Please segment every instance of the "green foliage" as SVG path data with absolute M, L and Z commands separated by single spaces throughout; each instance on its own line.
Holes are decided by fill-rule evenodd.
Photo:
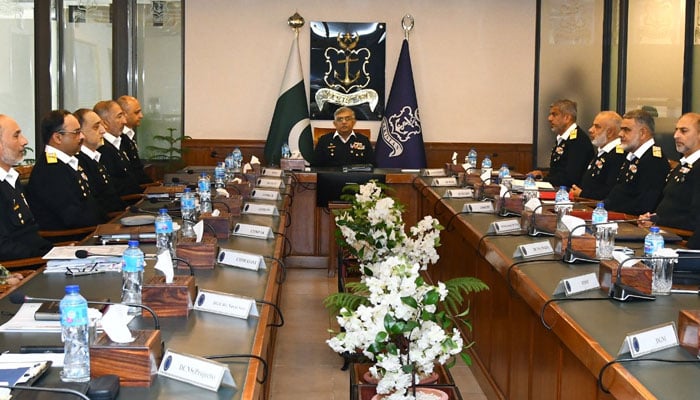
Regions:
M 368 294 L 367 288 L 363 283 L 357 282 L 350 282 L 345 285 L 347 291 L 345 292 L 334 293 L 326 297 L 323 302 L 325 307 L 334 315 L 339 314 L 340 310 L 344 308 L 350 311 L 355 311 L 361 305 L 369 305 Z
M 448 294 L 445 300 L 445 307 L 452 315 L 461 316 L 467 315 L 463 312 L 460 312 L 459 308 L 465 301 L 466 296 L 471 293 L 474 293 L 489 289 L 487 285 L 477 278 L 471 277 L 458 277 L 445 282 Z
M 174 160 L 181 159 L 183 150 L 181 146 L 183 141 L 192 138 L 182 132 L 178 135 L 175 134 L 176 128 L 167 128 L 169 135 L 155 135 L 152 137 L 154 141 L 164 142 L 163 146 L 148 146 L 145 148 L 151 152 L 151 159 Z

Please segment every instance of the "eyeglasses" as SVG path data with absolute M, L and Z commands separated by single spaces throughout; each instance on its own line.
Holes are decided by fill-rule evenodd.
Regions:
M 336 116 L 335 121 L 340 122 L 347 121 L 351 121 L 355 119 L 356 118 L 352 116 L 349 116 L 345 117 L 337 117 Z
M 59 130 L 55 132 L 62 134 L 66 134 L 71 133 L 69 134 L 77 135 L 81 133 L 82 131 L 81 129 L 77 129 L 72 131 L 63 130 Z

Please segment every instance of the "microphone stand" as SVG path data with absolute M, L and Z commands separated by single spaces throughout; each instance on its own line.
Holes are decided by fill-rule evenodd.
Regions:
M 532 212 L 530 218 L 530 222 L 528 228 L 528 235 L 533 237 L 544 236 L 554 236 L 554 234 L 549 232 L 538 230 L 536 226 L 536 220 L 537 210 L 538 210 L 544 207 L 544 203 L 540 201 L 540 205 L 537 206 Z
M 572 245 L 572 238 L 574 233 L 577 229 L 584 228 L 584 236 L 585 234 L 585 227 L 590 226 L 603 225 L 601 224 L 591 224 L 590 222 L 586 222 L 579 225 L 570 230 L 568 236 L 567 245 L 563 253 L 562 260 L 563 262 L 571 264 L 578 262 L 595 263 L 599 262 L 600 260 L 596 258 L 591 258 L 579 252 L 574 252 Z

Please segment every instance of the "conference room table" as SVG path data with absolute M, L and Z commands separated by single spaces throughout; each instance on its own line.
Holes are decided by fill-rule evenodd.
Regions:
M 446 228 L 441 234 L 440 261 L 428 269 L 429 279 L 442 281 L 459 276 L 476 276 L 489 285 L 490 290 L 471 296 L 469 317 L 474 330 L 463 329 L 463 335 L 475 341 L 471 351 L 474 361 L 473 370 L 488 398 L 529 399 L 691 399 L 700 396 L 700 362 L 695 355 L 679 346 L 653 353 L 630 362 L 616 363 L 607 368 L 602 378 L 602 387 L 611 393 L 605 393 L 599 384 L 599 373 L 606 364 L 618 358 L 630 359 L 629 353 L 618 355 L 626 335 L 662 324 L 678 321 L 679 310 L 700 310 L 700 298 L 695 294 L 676 294 L 656 297 L 655 301 L 637 302 L 618 302 L 608 297 L 607 290 L 600 289 L 576 294 L 568 298 L 563 294 L 554 295 L 555 288 L 562 280 L 589 273 L 598 274 L 599 263 L 566 264 L 559 255 L 545 255 L 526 260 L 513 255 L 520 244 L 548 241 L 554 246 L 553 237 L 531 237 L 520 232 L 500 235 L 487 234 L 492 223 L 514 217 L 500 217 L 492 213 L 463 213 L 463 205 L 474 199 L 454 199 L 444 196 L 449 188 L 431 186 L 431 178 L 418 178 L 413 184 L 421 197 L 420 214 L 436 216 Z M 639 256 L 643 246 L 640 242 L 619 243 L 636 251 Z M 651 359 L 678 360 L 684 363 L 644 361 Z
M 121 387 L 118 399 L 251 399 L 266 398 L 269 386 L 275 338 L 278 328 L 269 325 L 278 324 L 283 320 L 269 304 L 258 303 L 259 317 L 238 318 L 197 310 L 190 310 L 187 317 L 160 317 L 161 334 L 165 349 L 203 357 L 238 354 L 243 356 L 215 360 L 227 364 L 237 387 L 221 386 L 218 391 L 212 391 L 162 376 L 156 376 L 149 387 Z M 199 290 L 206 289 L 278 304 L 280 300 L 280 287 L 286 275 L 283 264 L 275 260 L 283 260 L 287 240 L 284 235 L 288 220 L 287 210 L 290 202 L 290 196 L 284 196 L 277 202 L 255 201 L 261 203 L 276 204 L 281 214 L 277 216 L 243 214 L 234 218 L 234 222 L 267 226 L 275 233 L 273 239 L 262 239 L 234 236 L 218 240 L 219 247 L 265 256 L 266 269 L 256 271 L 215 264 L 212 269 L 194 269 L 196 286 Z M 66 285 L 78 283 L 82 295 L 89 300 L 108 298 L 119 303 L 121 296 L 121 274 L 116 271 L 73 277 L 60 273 L 40 273 L 17 289 L 27 296 L 61 299 Z M 18 352 L 21 345 L 40 345 L 61 346 L 60 333 L 32 333 L 0 332 L 0 345 L 3 351 Z M 10 302 L 7 296 L 0 300 L 0 323 L 4 323 L 21 307 Z M 153 320 L 149 317 L 137 317 L 128 325 L 132 329 L 153 329 Z M 39 385 L 60 385 L 59 375 L 60 368 L 51 368 Z M 154 270 L 154 261 L 147 261 L 143 282 L 160 273 Z M 147 254 L 155 253 L 155 244 L 142 244 L 141 249 Z M 267 371 L 259 360 L 244 356 L 249 353 L 267 360 Z M 189 274 L 189 269 L 176 269 L 176 275 Z M 158 206 L 144 203 L 144 208 Z M 88 240 L 83 244 L 95 244 Z

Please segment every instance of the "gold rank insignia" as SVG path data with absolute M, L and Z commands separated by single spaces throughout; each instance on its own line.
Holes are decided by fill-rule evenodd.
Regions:
M 55 153 L 48 153 L 47 151 L 46 156 L 46 160 L 48 164 L 53 164 L 59 162 Z
M 575 129 L 570 133 L 569 138 L 573 140 L 577 138 L 577 128 Z
M 661 158 L 662 156 L 662 151 L 660 147 L 658 146 L 653 146 L 652 149 L 652 155 L 657 158 Z
M 624 152 L 625 152 L 623 148 L 619 143 L 615 148 L 616 153 L 619 154 L 624 154 Z

